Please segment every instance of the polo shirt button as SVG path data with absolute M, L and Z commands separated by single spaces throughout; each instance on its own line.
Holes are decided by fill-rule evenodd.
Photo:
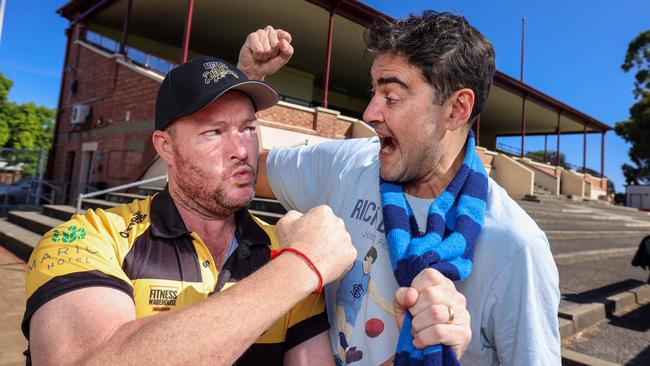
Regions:
M 209 267 L 210 263 L 210 261 L 208 260 L 204 260 L 202 264 L 204 268 L 205 266 L 206 268 Z

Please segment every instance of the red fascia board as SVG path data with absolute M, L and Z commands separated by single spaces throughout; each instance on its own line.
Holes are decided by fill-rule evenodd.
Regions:
M 320 7 L 328 11 L 334 11 L 334 13 L 350 20 L 367 28 L 377 17 L 383 17 L 392 20 L 391 17 L 359 1 L 353 0 L 305 0 Z
M 78 22 L 83 21 L 87 17 L 97 12 L 102 10 L 116 2 L 116 0 L 72 0 L 57 10 L 57 13 L 71 21 L 73 25 Z

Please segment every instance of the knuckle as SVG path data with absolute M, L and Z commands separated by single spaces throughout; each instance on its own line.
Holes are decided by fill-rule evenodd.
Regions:
M 430 306 L 429 308 L 429 312 L 431 316 L 432 316 L 434 320 L 441 319 L 443 314 L 442 313 L 436 306 Z
M 427 280 L 432 281 L 435 279 L 435 271 L 431 268 L 427 268 L 423 271 L 423 275 Z
M 467 299 L 466 298 L 462 293 L 458 293 L 458 302 L 462 307 L 466 307 L 467 303 Z
M 435 289 L 431 287 L 427 287 L 420 292 L 420 296 L 426 301 L 430 302 L 431 303 L 435 303 L 436 296 L 435 291 Z
M 433 337 L 437 340 L 442 340 L 445 334 L 446 333 L 443 325 L 438 324 L 431 327 L 431 333 Z

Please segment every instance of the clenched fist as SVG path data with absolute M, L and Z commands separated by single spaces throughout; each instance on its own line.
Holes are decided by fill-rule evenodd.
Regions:
M 295 211 L 290 211 L 276 223 L 277 234 L 282 247 L 294 247 L 310 258 L 323 277 L 323 285 L 337 279 L 349 270 L 357 255 L 356 250 L 352 244 L 350 236 L 345 227 L 343 221 L 334 214 L 329 206 L 322 205 L 312 209 L 304 215 Z
M 293 54 L 294 50 L 291 44 L 291 35 L 286 31 L 279 29 L 275 29 L 270 25 L 251 33 L 247 37 L 240 51 L 237 67 L 251 79 L 258 80 L 263 80 L 265 76 L 270 75 L 276 72 L 287 63 Z

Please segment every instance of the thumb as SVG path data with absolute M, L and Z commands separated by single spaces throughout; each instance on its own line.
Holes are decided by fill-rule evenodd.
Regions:
M 398 327 L 401 330 L 402 325 L 405 315 L 409 308 L 413 306 L 417 301 L 419 293 L 414 288 L 408 287 L 402 287 L 397 290 L 394 299 L 393 306 Z

